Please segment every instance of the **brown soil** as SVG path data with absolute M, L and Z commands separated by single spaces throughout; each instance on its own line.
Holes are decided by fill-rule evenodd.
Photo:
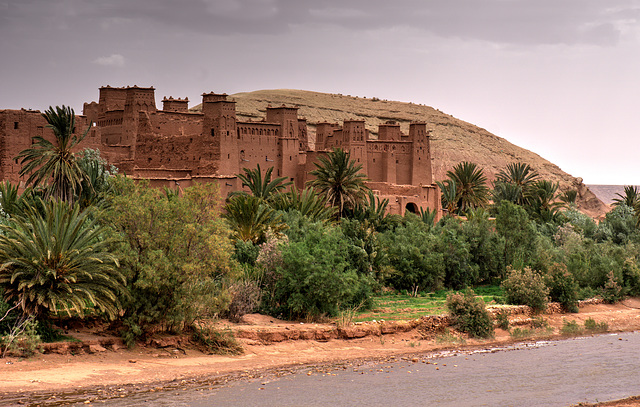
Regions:
M 332 324 L 313 324 L 283 321 L 254 313 L 245 317 L 245 322 L 241 324 L 221 323 L 235 331 L 245 350 L 244 354 L 237 356 L 206 355 L 188 346 L 186 338 L 174 337 L 155 338 L 146 345 L 131 350 L 121 347 L 119 339 L 102 333 L 96 328 L 70 332 L 83 342 L 49 346 L 47 352 L 61 352 L 42 354 L 26 359 L 10 357 L 0 360 L 0 406 L 5 399 L 14 402 L 22 397 L 31 398 L 45 393 L 49 399 L 55 395 L 93 388 L 87 400 L 141 391 L 153 391 L 159 388 L 181 388 L 204 384 L 211 385 L 245 377 L 258 377 L 269 372 L 279 374 L 297 370 L 308 365 L 322 366 L 364 359 L 383 359 L 391 357 L 406 357 L 410 359 L 412 354 L 455 348 L 486 347 L 509 344 L 513 341 L 508 332 L 497 328 L 495 338 L 487 341 L 467 339 L 465 345 L 435 343 L 435 335 L 424 336 L 424 324 L 418 320 L 394 323 L 361 323 L 340 331 Z M 587 318 L 607 322 L 611 332 L 640 330 L 640 299 L 629 299 L 622 303 L 611 305 L 602 304 L 582 305 L 578 314 L 553 313 L 543 316 L 555 330 L 553 337 L 560 338 L 559 330 L 565 320 L 575 320 L 582 325 Z M 527 314 L 511 316 L 512 323 L 527 323 Z M 614 406 L 640 405 L 639 400 L 628 400 L 621 404 L 606 404 Z M 433 320 L 440 323 L 444 317 Z

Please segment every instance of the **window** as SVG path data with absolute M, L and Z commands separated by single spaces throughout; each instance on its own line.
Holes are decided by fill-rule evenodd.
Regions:
M 213 128 L 211 128 L 211 137 L 215 137 L 215 129 Z
M 14 129 L 18 129 L 19 127 L 19 122 L 14 122 Z

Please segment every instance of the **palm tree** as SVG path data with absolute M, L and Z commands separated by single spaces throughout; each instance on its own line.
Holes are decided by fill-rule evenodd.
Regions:
M 88 212 L 60 201 L 43 202 L 43 213 L 31 207 L 26 209 L 24 217 L 13 218 L 12 225 L 0 225 L 0 285 L 4 290 L 4 300 L 8 303 L 17 304 L 23 313 L 35 317 L 43 316 L 51 312 L 66 311 L 69 316 L 73 312 L 82 316 L 87 307 L 96 308 L 113 319 L 119 310 L 118 295 L 125 282 L 125 278 L 118 270 L 118 260 L 107 250 L 112 241 L 105 239 L 105 230 L 88 217 Z
M 462 162 L 455 166 L 452 171 L 447 171 L 447 175 L 456 185 L 458 213 L 464 213 L 469 209 L 478 207 L 482 207 L 488 203 L 488 199 L 489 191 L 486 184 L 487 179 L 482 170 L 475 163 L 467 162 Z
M 55 110 L 51 107 L 42 114 L 48 123 L 47 127 L 52 129 L 55 137 L 55 144 L 40 136 L 33 137 L 34 145 L 20 152 L 16 158 L 21 160 L 22 168 L 19 173 L 20 177 L 29 174 L 26 184 L 35 187 L 49 183 L 46 189 L 46 196 L 66 201 L 72 201 L 75 195 L 80 191 L 82 181 L 86 176 L 80 167 L 72 150 L 86 137 L 91 126 L 80 136 L 74 135 L 75 129 L 75 115 L 72 108 L 64 106 L 60 107 L 56 106 Z
M 636 207 L 640 201 L 640 192 L 637 186 L 624 186 L 624 194 L 617 193 L 615 194 L 619 197 L 614 199 L 612 205 L 617 206 L 624 204 L 632 208 Z
M 271 175 L 274 167 L 267 168 L 263 178 L 259 163 L 256 169 L 251 169 L 243 168 L 244 174 L 237 174 L 238 178 L 242 181 L 242 187 L 247 186 L 251 192 L 252 195 L 266 201 L 276 193 L 282 191 L 287 186 L 293 183 L 290 181 L 285 183 L 286 177 L 281 177 L 271 180 Z M 231 193 L 234 195 L 242 194 L 244 192 Z
M 325 197 L 330 205 L 337 208 L 338 217 L 344 217 L 346 208 L 352 208 L 356 205 L 364 200 L 369 189 L 365 184 L 367 180 L 366 176 L 361 172 L 362 166 L 350 158 L 350 154 L 339 148 L 334 150 L 325 156 L 319 156 L 320 163 L 314 163 L 317 168 L 309 173 L 316 178 L 308 182 L 309 185 L 317 189 L 321 195 Z
M 326 199 L 316 193 L 313 187 L 308 187 L 301 191 L 293 186 L 288 193 L 280 192 L 273 195 L 268 203 L 273 209 L 283 211 L 296 210 L 313 221 L 327 221 L 335 216 L 335 208 L 327 206 Z
M 225 214 L 223 215 L 228 221 L 233 232 L 234 238 L 244 241 L 251 241 L 256 244 L 265 242 L 268 231 L 278 234 L 287 227 L 282 218 L 274 209 L 269 206 L 260 198 L 246 194 L 242 194 L 231 197 L 225 207 Z
M 449 179 L 441 182 L 439 181 L 435 181 L 441 191 L 441 201 L 442 207 L 446 210 L 448 215 L 452 215 L 457 212 L 458 206 L 458 201 L 457 186 L 455 181 Z
M 557 219 L 559 209 L 565 206 L 565 203 L 558 201 L 559 196 L 558 191 L 559 187 L 559 183 L 554 183 L 547 180 L 540 180 L 533 183 L 528 190 L 527 196 L 525 198 L 529 203 L 530 210 L 533 211 L 533 215 L 546 222 L 552 221 Z
M 516 162 L 508 164 L 506 168 L 500 171 L 496 176 L 495 187 L 500 183 L 515 185 L 520 188 L 520 193 L 514 203 L 521 205 L 525 204 L 526 197 L 528 188 L 539 179 L 539 174 L 530 165 L 525 163 Z

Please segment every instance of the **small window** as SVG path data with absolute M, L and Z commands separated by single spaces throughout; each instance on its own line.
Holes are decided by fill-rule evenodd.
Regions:
M 211 128 L 211 137 L 215 137 L 215 129 L 213 128 Z
M 14 129 L 19 129 L 19 122 L 14 122 Z

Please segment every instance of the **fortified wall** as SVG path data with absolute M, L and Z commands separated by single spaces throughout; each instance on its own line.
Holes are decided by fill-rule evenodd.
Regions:
M 235 103 L 226 94 L 202 93 L 202 112 L 189 112 L 189 99 L 163 97 L 161 110 L 156 107 L 154 87 L 100 87 L 98 102 L 85 103 L 82 116 L 76 118 L 76 132 L 83 132 L 92 123 L 89 133 L 80 148 L 98 148 L 104 158 L 129 176 L 149 180 L 153 186 L 186 187 L 195 182 L 218 182 L 223 196 L 243 188 L 237 176 L 245 168 L 255 168 L 259 164 L 263 170 L 273 167 L 273 176 L 287 178 L 300 188 L 309 180 L 319 156 L 339 147 L 349 152 L 354 160 L 362 166 L 369 179 L 368 185 L 380 198 L 389 198 L 389 212 L 402 215 L 407 211 L 418 212 L 420 207 L 440 210 L 439 192 L 433 182 L 429 134 L 425 123 L 412 123 L 408 134 L 403 134 L 398 124 L 390 122 L 380 126 L 378 140 L 372 140 L 362 121 L 345 121 L 342 126 L 334 123 L 317 123 L 315 144 L 309 139 L 306 120 L 299 117 L 297 107 L 266 107 L 266 117 L 260 121 L 238 121 Z M 0 110 L 0 178 L 16 182 L 25 181 L 18 176 L 20 166 L 15 156 L 31 144 L 33 136 L 53 137 L 39 111 L 23 110 Z

